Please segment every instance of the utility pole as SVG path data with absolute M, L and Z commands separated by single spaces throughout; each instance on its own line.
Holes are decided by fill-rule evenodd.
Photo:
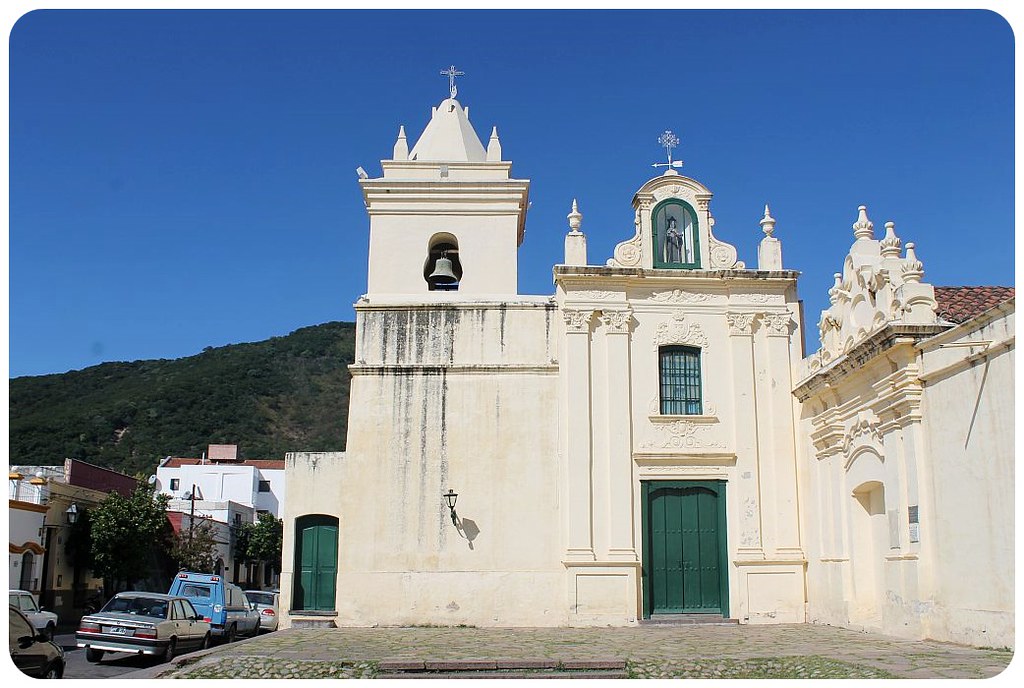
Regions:
M 191 546 L 193 538 L 194 530 L 195 507 L 195 503 L 197 496 L 198 489 L 196 484 L 192 484 L 192 490 L 185 495 L 190 501 L 189 539 L 189 545 Z M 201 499 L 201 495 L 197 498 Z

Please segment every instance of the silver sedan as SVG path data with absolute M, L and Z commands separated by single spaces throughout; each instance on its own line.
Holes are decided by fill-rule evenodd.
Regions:
M 86 660 L 97 663 L 106 651 L 159 656 L 167 662 L 179 653 L 208 647 L 210 643 L 210 624 L 201 618 L 187 599 L 159 593 L 143 592 L 124 592 L 116 595 L 99 612 L 83 617 L 76 633 L 77 648 L 86 648 Z

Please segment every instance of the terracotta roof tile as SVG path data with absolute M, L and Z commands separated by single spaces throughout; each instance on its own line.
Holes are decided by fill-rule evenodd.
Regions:
M 938 302 L 937 315 L 944 320 L 958 324 L 966 321 L 1014 297 L 1014 287 L 990 286 L 975 286 L 941 287 L 934 287 L 936 301 Z

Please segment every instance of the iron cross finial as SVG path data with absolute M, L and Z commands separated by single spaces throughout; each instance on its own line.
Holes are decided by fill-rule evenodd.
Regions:
M 651 166 L 656 167 L 660 167 L 664 166 L 670 168 L 678 168 L 682 166 L 682 160 L 673 161 L 672 156 L 672 149 L 678 146 L 680 139 L 670 130 L 665 130 L 665 132 L 658 137 L 658 142 L 661 147 L 665 148 L 667 155 L 667 163 L 656 163 Z
M 455 78 L 458 76 L 463 76 L 465 73 L 456 69 L 454 65 L 451 65 L 448 69 L 440 72 L 441 76 L 449 76 L 450 94 L 451 99 L 455 99 L 457 94 L 457 88 L 455 82 Z

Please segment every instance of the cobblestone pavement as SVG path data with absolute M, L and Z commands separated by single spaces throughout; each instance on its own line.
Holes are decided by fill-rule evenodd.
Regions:
M 126 678 L 373 678 L 378 672 L 377 662 L 388 660 L 444 661 L 478 659 L 521 660 L 625 660 L 629 677 L 642 678 L 987 678 L 1000 674 L 1012 659 L 1011 651 L 973 648 L 931 641 L 913 641 L 825 626 L 801 624 L 768 626 L 651 626 L 620 628 L 498 628 L 436 627 L 313 629 L 289 629 L 179 658 L 173 663 L 122 675 Z

